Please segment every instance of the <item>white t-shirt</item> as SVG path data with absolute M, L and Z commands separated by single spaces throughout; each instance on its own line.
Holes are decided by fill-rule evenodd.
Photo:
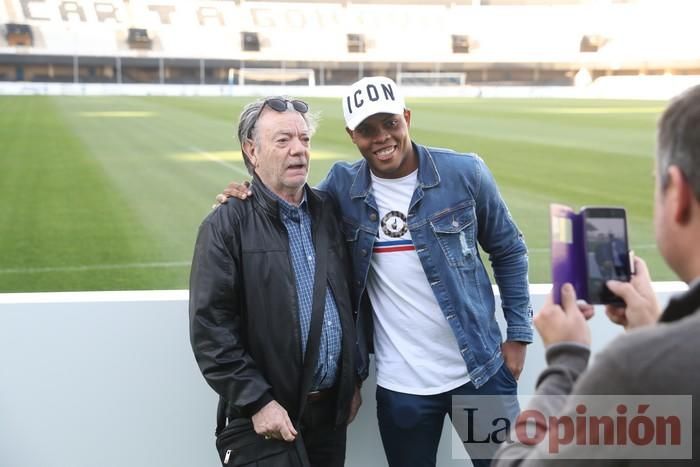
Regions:
M 383 179 L 372 175 L 372 190 L 379 210 L 380 222 L 378 237 L 375 242 L 368 279 L 368 294 L 374 310 L 374 339 L 377 370 L 377 384 L 389 390 L 418 395 L 440 394 L 460 386 L 469 381 L 468 371 L 453 333 L 434 295 L 413 244 L 407 224 L 406 216 L 417 181 L 417 170 L 407 176 L 397 179 Z

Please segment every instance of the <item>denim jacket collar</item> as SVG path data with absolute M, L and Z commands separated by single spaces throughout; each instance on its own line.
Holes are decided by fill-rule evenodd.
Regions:
M 418 186 L 422 188 L 431 188 L 437 186 L 440 182 L 440 177 L 430 151 L 424 146 L 412 142 L 413 148 L 418 158 Z M 366 160 L 362 160 L 360 168 L 350 188 L 350 198 L 363 198 L 367 196 L 371 187 L 371 178 L 369 166 Z

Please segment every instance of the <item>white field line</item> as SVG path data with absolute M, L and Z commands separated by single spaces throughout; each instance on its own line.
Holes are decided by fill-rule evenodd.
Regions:
M 208 152 L 196 147 L 189 147 L 190 150 L 199 154 L 203 156 L 207 159 L 211 161 L 219 164 L 231 169 L 240 174 L 244 176 L 249 178 L 250 174 L 245 170 L 236 165 L 219 158 Z
M 653 250 L 658 247 L 654 244 L 644 244 L 640 245 L 632 245 L 632 250 L 636 251 L 649 250 Z M 528 253 L 550 253 L 550 248 L 528 248 Z
M 30 274 L 35 273 L 58 272 L 76 272 L 89 271 L 110 270 L 133 269 L 168 268 L 190 267 L 191 261 L 174 261 L 172 262 L 159 262 L 137 263 L 115 264 L 104 264 L 72 266 L 40 267 L 18 268 L 12 268 L 0 269 L 0 274 L 21 274 L 25 273 Z

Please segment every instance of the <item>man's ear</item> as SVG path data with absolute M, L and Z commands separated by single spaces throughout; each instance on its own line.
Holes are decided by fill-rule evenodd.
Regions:
M 403 115 L 408 127 L 410 128 L 411 114 L 411 113 L 410 109 L 405 108 L 404 111 Z
M 668 183 L 664 195 L 666 199 L 667 206 L 671 211 L 672 219 L 677 223 L 682 225 L 687 224 L 690 220 L 694 195 L 692 188 L 680 168 L 673 165 L 668 168 L 667 178 L 668 176 Z
M 246 138 L 243 144 L 242 150 L 248 158 L 251 164 L 255 167 L 257 167 L 257 158 L 255 152 L 255 144 L 251 138 Z
M 353 143 L 355 142 L 354 135 L 354 131 L 346 127 L 345 129 L 347 133 L 350 137 Z

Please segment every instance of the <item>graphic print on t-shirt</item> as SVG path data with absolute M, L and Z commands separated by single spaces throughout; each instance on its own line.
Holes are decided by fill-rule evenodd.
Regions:
M 378 237 L 373 250 L 374 253 L 389 253 L 415 250 L 413 243 L 410 239 L 396 240 L 386 240 L 386 237 L 393 238 L 400 238 L 406 236 L 408 229 L 405 213 L 393 210 L 388 212 L 382 217 L 381 224 L 381 231 L 382 235 L 378 233 Z
M 386 235 L 393 238 L 401 238 L 408 230 L 405 214 L 399 211 L 390 211 L 381 219 L 381 226 L 384 233 Z

